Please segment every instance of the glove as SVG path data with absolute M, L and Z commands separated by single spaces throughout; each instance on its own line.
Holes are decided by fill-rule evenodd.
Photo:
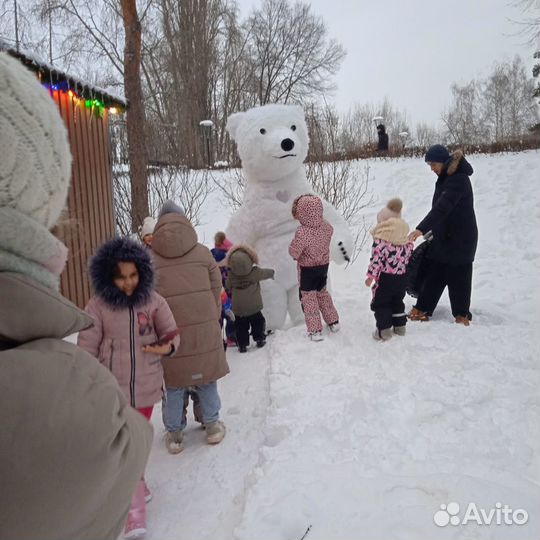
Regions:
M 225 309 L 224 312 L 227 318 L 232 321 L 234 322 L 235 320 L 235 316 L 232 310 L 230 309 Z

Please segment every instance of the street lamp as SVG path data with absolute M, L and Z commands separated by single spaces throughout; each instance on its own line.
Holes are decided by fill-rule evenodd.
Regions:
M 209 168 L 211 167 L 210 148 L 210 143 L 211 131 L 214 123 L 210 120 L 203 120 L 199 122 L 206 140 L 207 162 Z

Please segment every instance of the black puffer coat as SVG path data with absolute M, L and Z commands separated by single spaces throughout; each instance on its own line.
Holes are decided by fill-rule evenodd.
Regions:
M 451 160 L 437 180 L 432 203 L 432 209 L 416 228 L 424 233 L 432 230 L 434 236 L 427 258 L 450 265 L 470 264 L 474 260 L 478 239 L 478 230 L 475 216 L 472 186 L 469 177 L 473 172 L 473 168 L 464 157 L 462 152 L 458 150 L 452 154 Z

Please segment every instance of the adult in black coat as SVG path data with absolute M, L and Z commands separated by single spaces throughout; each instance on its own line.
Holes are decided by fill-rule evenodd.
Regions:
M 473 169 L 459 149 L 451 155 L 443 145 L 433 145 L 426 153 L 425 160 L 438 177 L 435 187 L 431 210 L 410 235 L 412 241 L 431 230 L 434 236 L 427 254 L 428 263 L 425 284 L 415 306 L 408 315 L 411 320 L 428 320 L 433 313 L 444 290 L 447 286 L 452 312 L 457 323 L 467 326 L 472 318 L 470 307 L 472 283 L 472 266 L 477 248 L 478 232 L 474 209 L 473 192 L 469 176 L 473 173 Z
M 389 140 L 388 134 L 386 133 L 386 129 L 384 125 L 380 123 L 377 127 L 378 139 L 378 143 L 377 150 L 381 150 L 385 151 L 388 150 Z

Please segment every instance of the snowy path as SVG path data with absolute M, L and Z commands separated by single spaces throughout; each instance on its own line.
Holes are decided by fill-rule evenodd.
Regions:
M 232 373 L 219 383 L 228 433 L 221 446 L 207 447 L 202 430 L 191 420 L 186 436 L 186 450 L 176 457 L 166 454 L 158 409 L 155 414 L 156 437 L 146 476 L 155 498 L 149 505 L 148 539 L 299 539 L 312 524 L 308 539 L 530 538 L 539 536 L 540 483 L 539 328 L 540 214 L 539 152 L 471 157 L 480 240 L 474 277 L 473 324 L 468 329 L 454 324 L 445 297 L 431 322 L 408 324 L 408 336 L 377 344 L 370 336 L 374 318 L 369 310 L 370 291 L 362 285 L 369 254 L 366 247 L 351 269 L 332 268 L 335 301 L 341 315 L 342 331 L 320 343 L 307 342 L 302 326 L 276 333 L 264 350 L 228 354 Z M 422 160 L 373 161 L 374 189 L 382 204 L 389 196 L 400 195 L 405 203 L 405 217 L 413 226 L 429 207 L 434 181 Z M 529 512 L 529 522 L 522 526 L 476 525 L 437 527 L 432 519 L 441 504 L 453 501 L 492 509 L 497 501 Z

